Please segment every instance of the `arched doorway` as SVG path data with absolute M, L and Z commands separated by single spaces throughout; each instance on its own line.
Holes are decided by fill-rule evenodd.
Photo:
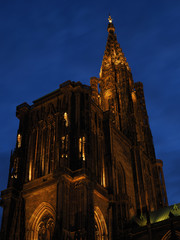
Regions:
M 46 202 L 42 202 L 36 209 L 33 213 L 31 217 L 28 225 L 28 229 L 26 235 L 26 239 L 29 240 L 51 240 L 53 235 L 55 223 L 55 211 L 54 207 L 50 204 Z
M 96 206 L 94 210 L 95 227 L 95 240 L 108 240 L 108 235 L 107 226 L 103 215 L 100 209 Z

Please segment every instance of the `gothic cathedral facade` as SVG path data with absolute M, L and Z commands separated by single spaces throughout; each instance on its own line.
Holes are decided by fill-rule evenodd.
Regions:
M 99 78 L 94 77 L 90 78 L 90 86 L 77 82 L 68 81 L 61 84 L 57 90 L 36 100 L 31 106 L 26 103 L 17 106 L 16 113 L 19 120 L 19 126 L 16 146 L 11 155 L 8 183 L 7 189 L 1 192 L 2 204 L 4 209 L 1 230 L 1 240 L 40 240 L 63 239 L 106 240 L 125 239 L 128 227 L 132 219 L 137 216 L 158 210 L 168 205 L 161 160 L 156 159 L 151 131 L 149 124 L 142 83 L 133 81 L 131 70 L 117 40 L 114 26 L 110 17 L 109 19 L 107 43 L 103 59 Z

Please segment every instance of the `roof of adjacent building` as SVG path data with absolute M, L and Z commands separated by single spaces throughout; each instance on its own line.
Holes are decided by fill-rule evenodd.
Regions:
M 180 203 L 166 207 L 162 208 L 156 211 L 152 212 L 149 213 L 150 223 L 152 224 L 166 220 L 174 216 L 180 216 Z M 137 217 L 133 218 L 133 222 L 134 221 L 140 226 L 145 226 L 147 223 L 147 216 L 144 214 L 139 217 Z

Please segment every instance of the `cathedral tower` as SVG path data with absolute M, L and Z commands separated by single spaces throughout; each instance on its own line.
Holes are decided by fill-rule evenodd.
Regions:
M 111 17 L 109 17 L 108 32 L 108 37 L 99 77 L 92 77 L 90 81 L 91 87 L 78 82 L 77 83 L 69 81 L 62 83 L 57 90 L 34 101 L 31 106 L 26 103 L 17 106 L 16 114 L 20 121 L 18 130 L 16 147 L 11 155 L 8 183 L 7 189 L 1 192 L 2 204 L 4 208 L 1 232 L 1 240 L 68 239 L 83 239 L 90 240 L 97 239 L 112 240 L 119 239 L 126 231 L 133 217 L 168 206 L 162 168 L 162 160 L 156 160 L 153 142 L 146 109 L 142 83 L 133 81 L 131 70 L 117 40 Z

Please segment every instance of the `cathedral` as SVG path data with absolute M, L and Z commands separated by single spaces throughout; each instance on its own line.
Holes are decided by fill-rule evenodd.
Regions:
M 0 203 L 3 208 L 3 213 L 0 237 L 1 240 L 96 240 L 158 239 L 180 239 L 180 203 L 169 207 L 164 179 L 162 160 L 156 158 L 151 131 L 149 124 L 142 83 L 133 81 L 131 70 L 117 39 L 111 17 L 109 17 L 107 42 L 102 62 L 99 78 L 93 76 L 90 80 L 90 86 L 77 82 L 67 81 L 61 84 L 58 89 L 34 101 L 31 106 L 24 102 L 16 108 L 16 115 L 19 120 L 19 128 L 17 132 L 17 140 L 15 148 L 11 154 L 7 189 L 2 191 Z

